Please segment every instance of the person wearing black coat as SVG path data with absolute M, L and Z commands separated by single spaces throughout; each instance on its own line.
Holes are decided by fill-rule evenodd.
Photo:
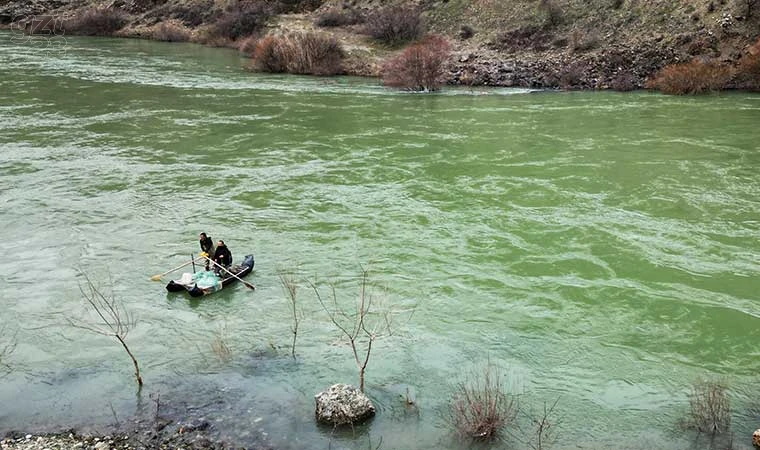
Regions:
M 212 238 L 206 235 L 203 231 L 199 236 L 199 240 L 200 246 L 202 252 L 206 253 L 208 258 L 213 258 L 215 255 L 215 250 Z M 206 260 L 205 269 L 209 271 L 209 266 L 210 264 L 208 260 Z
M 217 244 L 215 253 L 214 254 L 214 261 L 221 266 L 225 268 L 229 268 L 232 263 L 232 255 L 230 251 L 222 240 L 219 240 Z M 219 271 L 217 266 L 217 272 Z

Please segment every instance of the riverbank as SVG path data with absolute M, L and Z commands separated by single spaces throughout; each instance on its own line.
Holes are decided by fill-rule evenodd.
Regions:
M 635 0 L 583 2 L 573 0 L 533 2 L 515 1 L 504 4 L 489 2 L 475 4 L 454 0 L 445 2 L 428 1 L 411 3 L 422 13 L 425 31 L 445 35 L 453 47 L 446 79 L 447 84 L 459 85 L 540 88 L 629 90 L 642 88 L 663 67 L 697 58 L 719 62 L 726 66 L 736 66 L 758 37 L 758 6 L 741 6 L 740 2 L 708 1 L 685 5 L 656 0 L 644 5 Z M 109 2 L 38 0 L 34 2 L 8 1 L 0 6 L 0 26 L 47 15 L 61 21 L 73 17 L 90 7 L 109 8 L 123 13 L 124 24 L 114 36 L 167 40 L 188 40 L 206 45 L 235 47 L 247 54 L 252 44 L 247 34 L 237 34 L 240 24 L 257 28 L 253 36 L 298 31 L 317 31 L 336 37 L 345 51 L 344 73 L 348 75 L 378 77 L 384 61 L 403 49 L 379 43 L 366 35 L 361 24 L 349 23 L 352 16 L 370 14 L 381 7 L 370 0 L 355 0 L 350 4 L 334 1 L 283 1 L 252 19 L 262 24 L 236 22 L 231 33 L 225 36 L 214 35 L 213 29 L 221 20 L 231 24 L 230 4 L 200 0 L 114 0 Z M 330 12 L 337 22 L 328 27 L 319 21 Z M 742 88 L 741 80 L 731 80 L 725 88 Z

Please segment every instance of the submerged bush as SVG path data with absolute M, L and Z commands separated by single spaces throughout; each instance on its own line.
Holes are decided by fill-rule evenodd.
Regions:
M 108 36 L 112 35 L 126 25 L 128 20 L 126 15 L 123 11 L 113 8 L 90 8 L 82 12 L 70 19 L 65 21 L 63 25 L 65 33 L 92 36 Z
M 701 432 L 715 434 L 719 434 L 729 430 L 731 422 L 731 414 L 730 401 L 728 395 L 728 388 L 724 382 L 716 380 L 697 380 L 693 385 L 689 400 L 690 409 L 688 418 L 686 423 L 688 427 L 694 428 Z
M 444 80 L 445 70 L 445 64 L 450 54 L 448 40 L 438 35 L 430 35 L 421 41 L 411 45 L 398 56 L 391 59 L 383 66 L 383 81 L 385 85 L 416 91 L 434 91 L 439 89 Z
M 506 392 L 501 371 L 489 364 L 480 372 L 472 372 L 468 378 L 457 386 L 450 408 L 450 421 L 461 437 L 477 440 L 491 440 L 499 436 L 505 426 L 512 422 L 515 418 L 517 413 L 517 401 Z
M 676 64 L 667 66 L 660 71 L 647 84 L 647 88 L 657 89 L 667 94 L 679 95 L 704 93 L 724 89 L 732 75 L 731 69 L 713 61 L 707 61 L 695 59 L 688 63 Z
M 253 69 L 261 72 L 321 75 L 335 75 L 343 72 L 342 64 L 344 53 L 340 44 L 334 37 L 317 33 L 295 33 L 287 35 L 267 35 L 257 43 L 253 53 L 252 62 Z
M 397 5 L 399 6 L 391 6 L 380 9 L 374 10 L 367 14 L 364 29 L 364 33 L 381 42 L 393 46 L 402 44 L 419 38 L 424 32 L 424 24 L 422 19 L 420 10 L 416 7 Z

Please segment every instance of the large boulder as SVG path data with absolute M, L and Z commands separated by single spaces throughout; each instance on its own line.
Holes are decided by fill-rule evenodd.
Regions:
M 336 426 L 358 423 L 374 415 L 375 411 L 375 407 L 367 396 L 354 386 L 343 384 L 335 384 L 328 389 L 315 395 L 316 405 L 316 418 L 320 422 Z
M 760 449 L 760 428 L 753 433 L 753 444 L 755 447 Z

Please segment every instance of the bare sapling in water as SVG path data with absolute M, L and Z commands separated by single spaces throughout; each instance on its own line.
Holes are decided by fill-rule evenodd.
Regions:
M 280 270 L 278 274 L 280 282 L 289 302 L 289 308 L 291 313 L 292 323 L 291 329 L 292 337 L 291 354 L 294 360 L 296 360 L 295 351 L 299 327 L 301 321 L 303 317 L 303 313 L 300 308 L 297 301 L 297 295 L 299 286 L 296 271 L 284 271 Z
M 364 393 L 366 371 L 372 352 L 374 343 L 380 338 L 392 334 L 392 319 L 393 315 L 389 309 L 380 307 L 370 290 L 369 273 L 368 269 L 362 268 L 359 280 L 359 294 L 354 306 L 350 309 L 339 301 L 336 283 L 329 283 L 329 297 L 325 298 L 320 289 L 315 283 L 309 282 L 322 308 L 327 314 L 330 320 L 350 346 L 359 373 L 360 391 Z
M 132 361 L 135 369 L 135 377 L 139 387 L 143 385 L 138 362 L 126 342 L 126 337 L 130 330 L 136 325 L 136 321 L 125 307 L 121 301 L 117 300 L 113 294 L 105 291 L 94 283 L 92 279 L 84 272 L 80 270 L 80 274 L 84 279 L 84 283 L 80 283 L 80 290 L 88 310 L 96 316 L 95 320 L 89 321 L 81 319 L 68 318 L 69 323 L 74 327 L 87 330 L 94 333 L 115 338 L 122 346 Z
M 0 330 L 0 377 L 4 376 L 12 372 L 12 368 L 7 362 L 8 357 L 14 352 L 17 344 L 16 338 L 16 334 L 9 332 L 6 326 L 3 326 Z

